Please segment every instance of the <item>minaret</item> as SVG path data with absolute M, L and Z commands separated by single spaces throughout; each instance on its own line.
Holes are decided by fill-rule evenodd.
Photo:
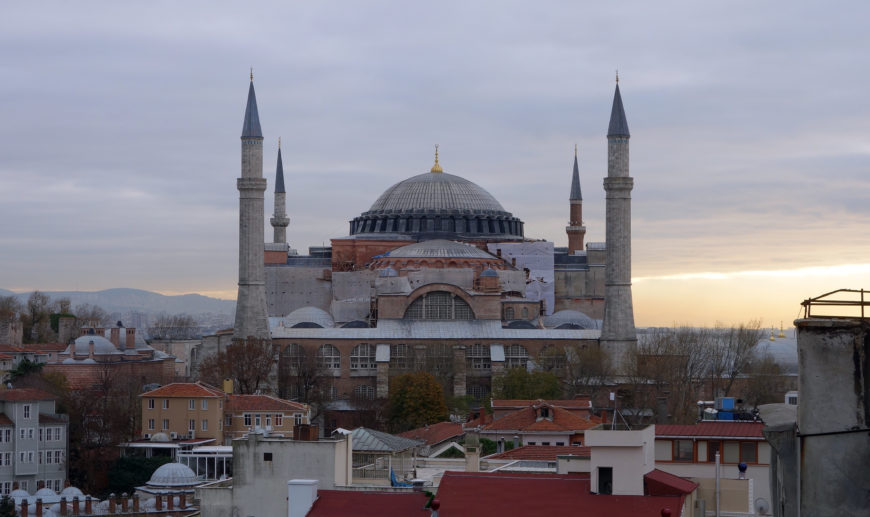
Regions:
M 286 243 L 286 229 L 290 221 L 286 214 L 286 199 L 280 141 L 279 137 L 277 164 L 276 167 L 276 177 L 274 195 L 274 212 L 273 216 L 270 220 L 274 232 L 273 243 Z
M 602 349 L 609 353 L 617 374 L 630 373 L 630 353 L 636 349 L 637 339 L 634 323 L 631 287 L 631 192 L 634 180 L 629 175 L 629 142 L 630 136 L 620 93 L 617 79 L 608 133 L 608 174 L 604 181 L 606 196 L 606 255 L 605 278 L 605 309 L 600 341 Z
M 569 226 L 566 227 L 566 232 L 568 236 L 568 251 L 569 255 L 573 255 L 578 252 L 582 252 L 584 248 L 584 239 L 586 231 L 582 221 L 582 196 L 579 177 L 578 154 L 577 146 L 575 144 L 575 152 L 573 168 L 573 172 L 569 199 L 570 205 L 570 209 Z
M 242 339 L 250 337 L 262 339 L 270 339 L 267 317 L 265 290 L 264 251 L 264 193 L 267 181 L 263 176 L 263 138 L 260 125 L 253 82 L 252 73 L 241 137 L 242 165 L 241 178 L 237 178 L 237 187 L 240 193 L 239 232 L 239 274 L 237 303 L 233 339 Z

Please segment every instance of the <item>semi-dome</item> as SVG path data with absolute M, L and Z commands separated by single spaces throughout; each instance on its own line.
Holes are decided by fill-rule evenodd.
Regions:
M 556 312 L 549 316 L 546 316 L 543 321 L 545 327 L 549 328 L 578 329 L 592 329 L 596 328 L 595 322 L 586 315 L 581 312 L 573 310 L 562 310 Z
M 147 485 L 161 487 L 186 486 L 194 485 L 199 483 L 196 473 L 187 466 L 181 463 L 166 463 L 155 470 L 147 484 Z
M 489 253 L 482 250 L 475 246 L 455 241 L 437 239 L 412 244 L 401 247 L 384 254 L 391 258 L 467 258 L 499 260 Z
M 391 233 L 394 237 L 409 236 L 416 239 L 444 237 L 462 240 L 509 239 L 523 239 L 523 223 L 509 212 L 487 191 L 473 182 L 458 176 L 442 172 L 437 162 L 431 172 L 417 175 L 397 183 L 385 190 L 369 209 L 350 222 L 350 234 L 354 236 L 388 238 Z
M 331 328 L 335 326 L 334 320 L 329 313 L 319 308 L 311 306 L 307 306 L 295 310 L 284 317 L 284 327 L 289 328 L 310 328 L 314 327 Z

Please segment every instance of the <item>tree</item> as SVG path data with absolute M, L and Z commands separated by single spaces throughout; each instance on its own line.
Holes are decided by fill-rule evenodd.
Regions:
M 8 373 L 9 380 L 15 380 L 21 377 L 29 375 L 33 373 L 40 373 L 45 363 L 43 363 L 32 361 L 25 357 Z
M 84 324 L 96 327 L 106 326 L 111 324 L 108 313 L 99 306 L 84 303 L 82 304 L 77 304 L 73 311 L 78 321 Z
M 302 347 L 297 344 L 291 344 L 284 347 L 279 354 L 278 371 L 278 397 L 293 400 L 308 404 L 311 409 L 311 419 L 315 420 L 322 412 L 325 402 L 330 399 L 328 390 L 331 378 L 327 373 L 326 369 L 322 367 L 317 358 L 316 349 Z
M 15 508 L 15 504 L 14 500 L 7 495 L 3 495 L 0 499 L 0 517 L 17 517 L 18 514 Z
M 11 319 L 19 319 L 23 310 L 23 306 L 16 296 L 4 296 L 0 298 L 0 321 Z
M 566 372 L 565 377 L 567 396 L 572 398 L 580 395 L 587 396 L 593 401 L 597 401 L 599 396 L 605 389 L 607 380 L 613 373 L 610 357 L 600 346 L 588 345 L 574 345 L 567 350 Z
M 547 371 L 540 371 L 530 372 L 525 368 L 518 367 L 509 369 L 504 375 L 493 380 L 493 388 L 494 398 L 531 400 L 540 399 L 557 399 L 561 397 L 561 391 L 560 380 L 555 373 Z
M 755 408 L 763 404 L 778 402 L 782 402 L 782 395 L 786 391 L 781 369 L 772 356 L 768 353 L 758 359 L 753 360 L 748 366 L 742 397 L 746 404 Z
M 154 322 L 148 329 L 148 334 L 151 339 L 194 339 L 201 336 L 202 332 L 195 319 L 191 316 L 186 314 L 171 315 L 164 313 L 158 316 Z
M 116 459 L 109 469 L 109 481 L 106 491 L 117 494 L 126 493 L 130 494 L 134 492 L 136 487 L 145 485 L 150 479 L 155 470 L 164 464 L 173 460 L 168 456 L 157 456 L 149 458 L 133 456 L 127 456 Z
M 448 416 L 448 410 L 444 397 L 442 386 L 432 374 L 420 371 L 397 376 L 391 379 L 388 407 L 389 422 L 394 433 L 416 428 L 446 420 Z
M 235 341 L 225 349 L 203 359 L 200 364 L 199 369 L 200 380 L 218 387 L 225 378 L 233 379 L 235 387 L 240 394 L 253 394 L 262 389 L 269 389 L 268 380 L 274 364 L 274 348 L 270 341 L 251 337 L 246 339 Z
M 744 372 L 752 360 L 754 350 L 759 342 L 764 336 L 760 320 L 753 320 L 747 323 L 742 323 L 736 327 L 724 328 L 719 326 L 713 331 L 711 366 L 711 375 L 713 392 L 713 396 L 728 396 L 738 376 Z
M 27 342 L 36 343 L 40 343 L 50 341 L 55 337 L 50 327 L 50 315 L 52 311 L 51 302 L 51 298 L 47 295 L 37 290 L 31 293 L 25 305 L 23 324 L 23 330 L 24 338 Z

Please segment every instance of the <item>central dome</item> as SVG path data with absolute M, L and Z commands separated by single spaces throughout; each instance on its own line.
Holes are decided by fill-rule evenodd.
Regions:
M 476 184 L 459 176 L 442 172 L 436 157 L 436 163 L 431 172 L 417 175 L 397 183 L 384 191 L 368 210 L 350 222 L 350 234 L 359 238 L 427 240 L 436 238 L 464 241 L 508 240 L 521 240 L 523 236 L 523 223 L 509 212 L 488 192 Z
M 379 212 L 390 210 L 398 212 L 428 210 L 457 210 L 486 211 L 506 213 L 501 204 L 488 192 L 474 183 L 453 174 L 431 172 L 418 175 L 397 183 L 386 190 L 371 207 L 369 212 Z

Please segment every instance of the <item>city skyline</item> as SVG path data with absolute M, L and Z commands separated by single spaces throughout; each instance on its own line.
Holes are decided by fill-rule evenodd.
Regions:
M 168 294 L 197 293 L 233 299 L 237 290 L 238 145 L 250 66 L 254 75 L 264 136 L 267 226 L 278 140 L 281 136 L 289 218 L 287 241 L 300 252 L 348 234 L 347 222 L 367 209 L 388 186 L 431 168 L 435 143 L 445 171 L 478 183 L 525 223 L 525 235 L 565 245 L 573 146 L 578 143 L 587 241 L 603 241 L 607 124 L 616 67 L 632 135 L 633 289 L 637 326 L 681 324 L 706 325 L 761 319 L 768 326 L 791 325 L 802 299 L 839 288 L 864 288 L 870 275 L 866 164 L 870 149 L 870 113 L 861 88 L 867 81 L 863 3 L 835 11 L 807 2 L 791 3 L 788 10 L 744 1 L 721 6 L 692 6 L 676 17 L 677 3 L 586 7 L 563 2 L 538 10 L 522 3 L 467 5 L 449 2 L 435 10 L 386 2 L 336 7 L 276 4 L 239 12 L 205 3 L 163 7 L 104 4 L 90 12 L 58 2 L 48 18 L 40 7 L 16 4 L 0 24 L 4 78 L 0 97 L 6 122 L 0 130 L 0 220 L 11 221 L 0 235 L 0 289 L 89 290 L 129 286 Z

